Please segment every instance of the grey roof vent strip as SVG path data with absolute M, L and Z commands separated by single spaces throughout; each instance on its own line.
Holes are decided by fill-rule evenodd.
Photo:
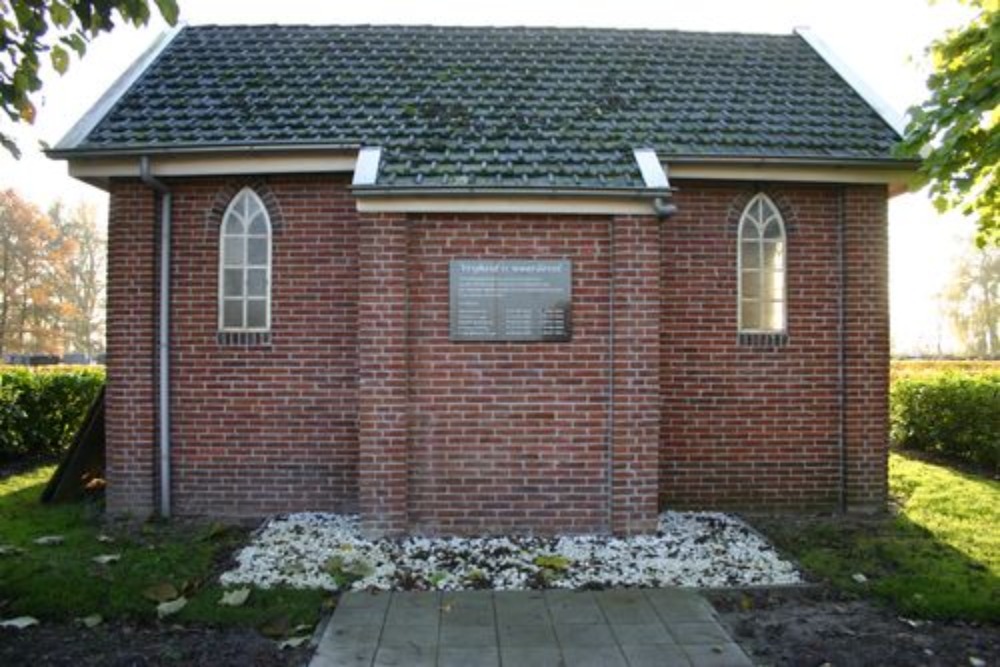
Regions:
M 655 150 L 647 148 L 638 148 L 633 150 L 634 157 L 646 186 L 651 189 L 666 189 L 670 187 L 669 181 Z
M 905 135 L 906 121 L 887 101 L 872 88 L 823 41 L 811 28 L 804 26 L 794 28 L 794 33 L 798 35 L 817 52 L 820 56 L 874 111 L 901 137 Z
M 381 147 L 373 146 L 375 147 L 363 147 L 359 150 L 352 183 L 353 186 L 372 186 L 376 184 L 381 161 L 382 151 Z
M 188 24 L 180 22 L 172 28 L 161 33 L 150 45 L 114 82 L 98 99 L 91 107 L 65 134 L 54 147 L 55 151 L 72 149 L 82 142 L 97 125 L 111 110 L 118 101 L 149 68 L 174 39 Z

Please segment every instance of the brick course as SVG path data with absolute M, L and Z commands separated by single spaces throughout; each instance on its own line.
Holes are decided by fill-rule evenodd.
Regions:
M 839 215 L 843 213 L 846 273 L 845 303 L 847 500 L 852 508 L 880 508 L 885 496 L 886 400 L 888 357 L 885 188 L 835 186 L 766 184 L 788 221 L 788 339 L 760 347 L 740 342 L 736 328 L 736 225 L 742 204 L 758 190 L 745 184 L 679 183 L 677 216 L 661 223 L 651 216 L 615 219 L 601 216 L 359 215 L 343 177 L 289 177 L 173 180 L 172 352 L 174 509 L 178 514 L 247 517 L 297 510 L 362 511 L 371 532 L 642 531 L 654 528 L 658 506 L 790 509 L 837 506 L 840 490 L 838 373 Z M 156 235 L 153 194 L 136 181 L 113 182 L 109 239 L 108 344 L 108 510 L 148 515 L 155 496 L 155 392 Z M 448 260 L 486 258 L 572 259 L 574 336 L 570 343 L 451 343 L 448 338 Z M 218 226 L 225 200 L 248 182 L 258 187 L 274 217 L 272 335 L 264 344 L 231 345 L 217 339 Z M 609 410 L 612 274 L 614 278 L 614 416 Z

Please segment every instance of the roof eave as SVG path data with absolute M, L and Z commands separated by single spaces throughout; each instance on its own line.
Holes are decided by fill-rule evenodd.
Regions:
M 361 142 L 291 142 L 283 141 L 274 143 L 260 142 L 239 142 L 220 144 L 161 144 L 72 148 L 61 148 L 57 147 L 44 151 L 49 158 L 66 160 L 135 157 L 143 156 L 192 155 L 217 154 L 223 155 L 257 153 L 288 153 L 297 152 L 308 153 L 330 151 L 357 151 L 361 146 Z
M 858 168 L 885 169 L 910 169 L 915 170 L 921 165 L 921 160 L 916 158 L 882 158 L 850 157 L 759 155 L 761 156 L 747 155 L 672 154 L 662 151 L 659 156 L 663 162 L 670 164 L 715 164 L 738 165 L 803 166 L 854 169 Z

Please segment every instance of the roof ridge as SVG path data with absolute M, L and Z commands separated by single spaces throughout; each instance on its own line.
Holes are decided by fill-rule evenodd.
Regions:
M 481 31 L 510 32 L 516 31 L 537 32 L 567 32 L 665 34 L 730 37 L 759 37 L 792 38 L 796 37 L 794 30 L 784 33 L 748 31 L 731 31 L 689 30 L 674 28 L 628 27 L 614 26 L 571 26 L 535 25 L 450 25 L 419 23 L 413 24 L 388 23 L 384 24 L 368 23 L 338 23 L 318 24 L 296 23 L 240 23 L 224 24 L 220 23 L 188 24 L 186 29 L 254 29 L 273 28 L 309 30 L 317 30 L 341 28 L 350 29 L 394 29 L 420 31 Z

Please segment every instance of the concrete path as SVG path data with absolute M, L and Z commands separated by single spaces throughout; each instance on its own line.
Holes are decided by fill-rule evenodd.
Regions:
M 470 591 L 450 593 L 345 593 L 322 637 L 310 667 L 403 666 L 509 667 L 644 666 L 744 667 L 753 664 L 717 620 L 711 606 L 695 592 L 677 589 L 569 591 Z

